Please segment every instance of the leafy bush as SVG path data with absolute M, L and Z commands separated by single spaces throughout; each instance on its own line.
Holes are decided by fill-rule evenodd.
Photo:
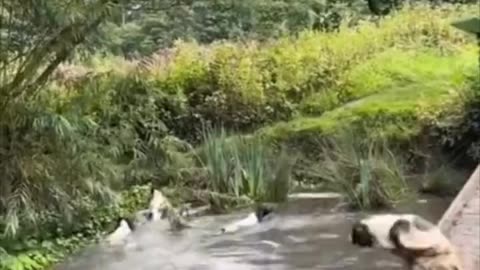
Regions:
M 93 69 L 102 72 L 110 69 L 115 75 L 110 75 L 111 85 L 117 80 L 124 81 L 125 88 L 138 87 L 126 83 L 125 73 L 141 68 L 141 87 L 150 94 L 163 112 L 156 114 L 175 135 L 191 142 L 201 142 L 201 131 L 204 124 L 242 132 L 248 132 L 269 123 L 291 119 L 299 114 L 318 115 L 344 104 L 390 87 L 388 80 L 395 79 L 391 73 L 404 73 L 409 70 L 393 70 L 374 75 L 381 67 L 393 65 L 388 57 L 394 57 L 402 61 L 393 67 L 407 67 L 408 55 L 397 56 L 407 51 L 421 51 L 429 49 L 436 54 L 449 54 L 462 50 L 469 37 L 449 26 L 451 19 L 471 13 L 467 7 L 434 9 L 421 6 L 415 8 L 402 10 L 395 16 L 386 18 L 378 22 L 364 21 L 352 28 L 344 22 L 337 33 L 327 33 L 312 31 L 303 31 L 296 37 L 286 37 L 264 43 L 252 42 L 237 43 L 227 42 L 217 42 L 204 47 L 192 42 L 177 42 L 172 49 L 161 50 L 152 56 L 139 60 L 126 61 L 109 57 L 104 59 L 99 57 L 93 60 Z M 429 64 L 435 64 L 427 58 Z M 369 61 L 369 67 L 363 64 Z M 428 70 L 422 72 L 428 76 Z M 376 81 L 383 78 L 387 81 Z M 385 54 L 383 58 L 376 56 Z
M 118 203 L 110 203 L 103 206 L 98 205 L 88 211 L 84 211 L 84 216 L 76 219 L 77 223 L 77 227 L 73 230 L 65 226 L 64 221 L 54 216 L 49 221 L 39 225 L 39 235 L 33 235 L 29 234 L 19 235 L 14 238 L 4 237 L 0 238 L 2 245 L 0 249 L 0 269 L 5 270 L 23 269 L 34 270 L 38 270 L 47 268 L 63 259 L 66 256 L 86 246 L 94 243 L 102 238 L 105 232 L 118 224 L 114 224 L 118 217 L 133 215 L 137 210 L 145 207 L 150 199 L 150 186 L 133 186 L 130 190 L 121 193 Z
M 35 229 L 35 224 L 43 219 L 43 211 L 52 211 L 63 217 L 65 221 L 71 220 L 75 214 L 81 212 L 83 201 L 94 198 L 100 203 L 114 199 L 115 195 L 110 187 L 118 181 L 119 177 L 107 155 L 99 155 L 94 152 L 103 151 L 104 147 L 93 140 L 88 140 L 84 135 L 94 131 L 95 126 L 91 119 L 68 114 L 60 114 L 49 109 L 47 104 L 43 101 L 38 107 L 33 104 L 29 104 L 25 107 L 18 104 L 15 108 L 10 107 L 8 111 L 0 120 L 0 128 L 2 132 L 0 136 L 0 170 L 3 176 L 0 187 L 0 229 L 8 235 L 15 235 L 20 231 L 25 234 L 30 230 Z
M 75 84 L 62 84 L 60 80 L 49 85 L 33 99 L 12 103 L 2 111 L 0 122 L 0 172 L 5 176 L 0 185 L 0 228 L 5 235 L 0 239 L 6 252 L 0 261 L 5 269 L 42 269 L 56 260 L 99 238 L 108 225 L 117 217 L 131 212 L 139 206 L 137 192 L 131 186 L 138 183 L 153 182 L 157 184 L 165 184 L 172 179 L 176 172 L 174 168 L 177 163 L 188 164 L 180 153 L 189 148 L 168 135 L 162 120 L 167 118 L 168 110 L 162 103 L 168 103 L 169 96 L 153 87 L 149 81 L 142 81 L 141 72 L 135 72 L 128 75 L 103 73 L 95 74 Z M 127 188 L 137 195 L 136 199 L 131 198 L 119 205 L 118 192 Z M 149 191 L 143 190 L 143 194 L 148 195 Z
M 457 160 L 456 164 L 463 167 L 474 166 L 480 162 L 480 82 L 475 71 L 468 79 L 463 82 L 463 87 L 456 92 L 455 99 L 444 101 L 440 110 L 434 111 L 425 109 L 421 119 L 426 127 L 427 133 L 431 138 L 433 143 L 440 144 L 443 148 L 444 152 L 453 160 Z
M 352 101 L 329 110 L 318 116 L 301 117 L 263 129 L 260 133 L 274 140 L 299 142 L 308 141 L 308 137 L 320 137 L 334 133 L 339 129 L 346 127 L 353 129 L 358 128 L 368 128 L 368 132 L 371 136 L 382 137 L 399 140 L 408 140 L 415 136 L 419 135 L 427 124 L 421 120 L 427 112 L 435 114 L 445 108 L 453 108 L 444 103 L 448 100 L 449 104 L 460 104 L 457 93 L 464 87 L 464 83 L 477 67 L 475 56 L 476 52 L 473 47 L 465 46 L 465 49 L 453 54 L 443 55 L 433 50 L 424 50 L 419 52 L 391 49 L 357 66 L 347 73 L 345 87 L 351 94 Z

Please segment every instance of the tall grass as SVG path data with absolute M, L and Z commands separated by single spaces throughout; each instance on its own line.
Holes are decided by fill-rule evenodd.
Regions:
M 313 177 L 326 182 L 329 188 L 344 195 L 350 205 L 354 208 L 367 209 L 392 207 L 397 203 L 414 195 L 410 190 L 407 184 L 405 175 L 406 169 L 401 157 L 395 154 L 390 148 L 387 143 L 379 139 L 364 139 L 359 136 L 350 132 L 342 131 L 338 136 L 328 139 L 321 143 L 322 147 L 321 151 L 322 155 L 318 164 L 306 171 Z
M 223 129 L 217 130 L 205 129 L 203 133 L 204 144 L 198 153 L 200 163 L 207 169 L 210 178 L 209 189 L 216 192 L 231 194 L 238 197 L 245 196 L 257 201 L 277 202 L 285 200 L 288 194 L 294 161 L 294 158 L 284 151 L 278 153 L 274 151 L 260 140 L 256 138 L 238 137 L 229 137 L 227 133 Z

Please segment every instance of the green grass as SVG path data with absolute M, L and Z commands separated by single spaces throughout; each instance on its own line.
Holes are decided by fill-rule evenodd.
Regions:
M 324 140 L 319 144 L 322 152 L 317 163 L 307 168 L 305 174 L 320 183 L 325 183 L 326 188 L 343 194 L 351 207 L 359 209 L 389 208 L 411 197 L 413 193 L 406 181 L 406 164 L 401 156 L 393 151 L 385 140 L 378 140 L 359 137 L 347 130 L 342 130 L 339 134 Z
M 330 134 L 343 127 L 350 127 L 355 124 L 359 123 L 373 129 L 377 135 L 381 135 L 407 138 L 417 133 L 421 128 L 418 117 L 422 114 L 422 109 L 429 110 L 441 109 L 446 100 L 455 98 L 469 75 L 474 73 L 477 66 L 477 61 L 475 48 L 466 46 L 464 50 L 455 54 L 443 55 L 433 50 L 428 50 L 417 52 L 392 49 L 353 69 L 349 72 L 347 80 L 352 101 L 325 112 L 318 117 L 304 116 L 288 122 L 284 122 L 261 130 L 259 133 L 276 140 L 283 140 L 303 134 Z
M 201 166 L 206 168 L 209 174 L 208 188 L 210 191 L 233 195 L 237 197 L 246 196 L 254 201 L 273 202 L 284 201 L 289 191 L 294 159 L 285 152 L 275 152 L 262 141 L 256 138 L 236 137 L 228 137 L 225 131 L 222 129 L 218 131 L 210 130 L 204 131 L 204 142 L 198 152 L 198 156 Z

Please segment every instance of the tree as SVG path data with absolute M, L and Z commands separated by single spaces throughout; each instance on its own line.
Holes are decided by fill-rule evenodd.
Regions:
M 288 34 L 294 34 L 305 29 L 324 30 L 330 31 L 337 28 L 345 12 L 363 12 L 359 8 L 358 1 L 314 0 L 266 0 L 262 1 L 252 0 L 215 0 L 201 0 L 191 1 L 185 0 L 155 1 L 155 5 L 148 1 L 133 0 L 124 6 L 122 15 L 116 14 L 110 22 L 102 29 L 98 40 L 91 45 L 97 50 L 101 48 L 116 54 L 120 53 L 128 57 L 137 54 L 148 55 L 155 51 L 172 45 L 176 39 L 193 39 L 201 43 L 206 44 L 219 40 L 245 40 L 249 39 L 266 40 Z
M 2 13 L 0 19 L 2 23 L 2 41 L 0 48 L 2 55 L 0 59 L 0 111 L 6 108 L 9 102 L 23 95 L 30 96 L 46 82 L 49 76 L 62 61 L 66 60 L 76 47 L 84 41 L 88 34 L 96 29 L 109 13 L 112 6 L 111 0 L 105 0 L 93 1 L 86 5 L 84 1 L 74 0 L 66 2 L 59 0 L 28 0 L 20 2 L 13 0 L 3 0 L 1 9 Z
M 82 198 L 82 194 L 112 196 L 107 185 L 103 185 L 101 181 L 107 181 L 111 176 L 101 172 L 92 171 L 94 161 L 101 164 L 102 159 L 79 160 L 75 158 L 90 153 L 88 151 L 98 146 L 86 143 L 81 134 L 87 131 L 92 122 L 87 119 L 68 118 L 49 110 L 47 101 L 41 99 L 39 91 L 59 64 L 67 59 L 75 50 L 107 17 L 116 5 L 112 0 L 97 0 L 93 1 L 71 0 L 67 1 L 59 0 L 1 0 L 0 5 L 0 172 L 2 176 L 0 182 L 0 229 L 8 235 L 15 235 L 22 224 L 33 224 L 46 210 L 58 210 L 59 216 L 71 214 L 76 199 Z M 74 172 L 64 172 L 71 168 Z

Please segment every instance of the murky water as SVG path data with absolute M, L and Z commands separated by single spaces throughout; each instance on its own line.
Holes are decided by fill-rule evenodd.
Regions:
M 171 270 L 259 270 L 274 269 L 278 270 L 309 269 L 348 269 L 363 270 L 381 269 L 385 270 L 402 269 L 400 261 L 388 253 L 362 249 L 351 245 L 348 238 L 352 223 L 359 217 L 359 213 L 348 213 L 330 209 L 309 207 L 310 213 L 305 213 L 291 205 L 273 219 L 259 225 L 231 234 L 218 235 L 220 227 L 229 222 L 244 217 L 245 213 L 230 215 L 198 218 L 193 221 L 194 228 L 175 233 L 166 231 L 168 225 L 161 221 L 142 226 L 134 233 L 125 246 L 117 248 L 97 246 L 86 250 L 56 268 L 60 270 L 132 270 Z M 404 212 L 417 213 L 432 221 L 438 221 L 448 205 L 450 199 L 427 198 L 427 200 L 402 207 L 397 211 Z

